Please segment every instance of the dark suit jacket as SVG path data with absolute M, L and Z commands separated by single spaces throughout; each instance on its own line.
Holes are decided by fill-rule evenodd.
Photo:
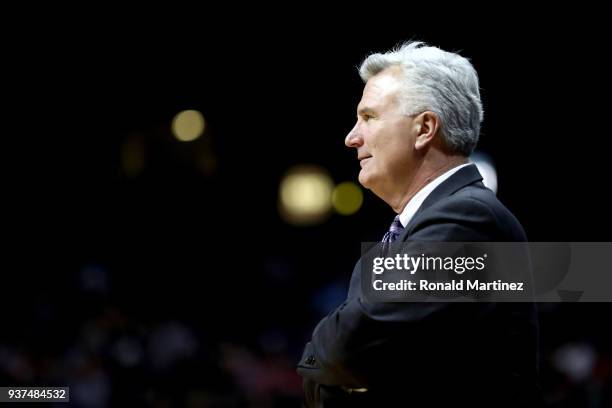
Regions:
M 534 303 L 366 303 L 361 294 L 359 261 L 353 271 L 347 300 L 317 325 L 298 365 L 298 372 L 304 379 L 305 400 L 306 406 L 430 406 L 536 406 L 538 400 L 537 375 L 537 317 Z M 459 170 L 436 188 L 426 199 L 400 237 L 400 241 L 459 242 L 526 242 L 525 232 L 517 220 L 481 182 L 482 178 L 474 164 Z M 350 391 L 358 388 L 368 388 L 365 392 Z

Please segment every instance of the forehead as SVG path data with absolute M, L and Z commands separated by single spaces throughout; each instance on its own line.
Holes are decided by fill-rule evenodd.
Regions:
M 398 93 L 400 89 L 401 83 L 399 76 L 400 74 L 398 70 L 393 67 L 385 70 L 369 79 L 365 85 L 362 97 L 358 107 L 358 110 L 369 108 L 368 109 L 380 108 L 395 102 Z

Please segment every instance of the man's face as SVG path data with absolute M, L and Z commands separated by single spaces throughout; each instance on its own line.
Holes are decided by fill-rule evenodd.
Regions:
M 409 183 L 415 151 L 414 146 L 418 128 L 412 117 L 403 114 L 399 103 L 400 73 L 399 68 L 393 67 L 385 70 L 368 80 L 365 86 L 361 100 L 357 108 L 357 122 L 345 139 L 346 146 L 357 148 L 357 155 L 361 168 L 359 175 L 359 180 L 361 184 L 383 198 L 406 188 Z

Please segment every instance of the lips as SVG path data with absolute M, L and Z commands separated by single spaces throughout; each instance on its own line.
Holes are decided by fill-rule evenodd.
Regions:
M 368 157 L 362 157 L 364 158 L 360 159 L 360 164 L 362 168 L 366 162 L 370 159 L 371 159 L 371 156 L 366 156 Z

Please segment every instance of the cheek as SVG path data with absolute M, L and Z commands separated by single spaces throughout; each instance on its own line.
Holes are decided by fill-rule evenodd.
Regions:
M 403 170 L 410 162 L 413 153 L 409 143 L 405 141 L 395 139 L 387 144 L 387 145 L 381 148 L 382 152 L 380 156 L 383 160 L 382 165 L 391 173 L 403 172 Z
M 398 133 L 396 128 L 392 124 L 381 122 L 371 126 L 368 136 L 368 141 L 371 149 L 376 149 L 382 151 L 386 150 L 391 146 L 396 144 L 400 141 L 397 139 L 401 136 Z

